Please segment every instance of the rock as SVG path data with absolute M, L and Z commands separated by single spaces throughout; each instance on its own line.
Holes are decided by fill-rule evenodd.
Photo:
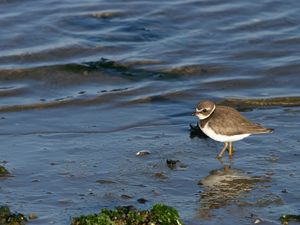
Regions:
M 38 217 L 36 213 L 30 213 L 28 216 L 29 219 L 32 220 L 39 218 Z
M 287 225 L 289 221 L 293 221 L 300 222 L 300 215 L 289 214 L 285 214 L 281 216 L 280 219 L 281 223 L 285 225 Z
M 256 220 L 255 218 L 254 224 L 258 224 L 262 222 L 262 220 L 258 218 Z
M 185 170 L 187 167 L 188 166 L 184 164 L 178 160 L 167 159 L 166 162 L 168 167 L 172 170 Z
M 167 159 L 166 162 L 168 167 L 173 170 L 177 168 L 177 164 L 181 161 L 177 160 L 171 160 Z
M 172 170 L 183 170 L 187 168 L 187 166 L 181 163 L 180 160 L 171 160 L 167 159 L 166 162 L 168 167 Z
M 6 177 L 10 176 L 10 173 L 8 171 L 5 167 L 0 165 L 0 177 Z
M 136 156 L 145 156 L 150 154 L 150 152 L 146 150 L 141 150 L 143 151 L 138 151 L 136 154 Z
M 145 204 L 148 200 L 144 198 L 140 198 L 136 201 L 138 201 L 138 203 L 143 204 Z
M 22 225 L 26 224 L 27 220 L 27 219 L 23 214 L 19 213 L 12 213 L 10 210 L 8 206 L 0 206 L 0 224 L 3 225 Z

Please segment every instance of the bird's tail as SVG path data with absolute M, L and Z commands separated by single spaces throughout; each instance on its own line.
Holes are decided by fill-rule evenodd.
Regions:
M 270 128 L 266 128 L 262 127 L 259 129 L 254 129 L 256 130 L 252 133 L 255 134 L 262 134 L 269 133 L 273 133 L 274 129 Z

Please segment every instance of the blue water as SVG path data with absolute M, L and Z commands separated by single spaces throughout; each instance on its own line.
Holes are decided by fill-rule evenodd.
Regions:
M 0 161 L 14 176 L 0 180 L 0 203 L 26 214 L 33 212 L 39 216 L 33 224 L 69 224 L 72 216 L 99 211 L 103 207 L 114 207 L 118 205 L 134 205 L 140 208 L 148 208 L 156 202 L 163 202 L 176 207 L 186 224 L 248 224 L 260 218 L 267 224 L 279 224 L 278 217 L 284 213 L 299 213 L 299 141 L 300 69 L 300 19 L 299 12 L 300 2 L 295 0 L 281 1 L 270 0 L 258 1 L 222 1 L 218 0 L 202 1 L 77 1 L 0 1 L 0 119 Z M 199 100 L 204 98 L 228 104 L 228 99 L 238 99 L 230 105 L 241 110 L 250 119 L 276 129 L 272 135 L 250 137 L 235 144 L 237 150 L 233 163 L 226 159 L 223 165 L 215 157 L 222 145 L 208 139 L 190 138 L 189 124 L 198 122 L 191 114 Z M 231 167 L 226 176 L 232 179 L 240 179 L 231 183 L 231 189 L 218 183 L 212 187 L 210 181 L 222 180 L 224 164 Z M 170 170 L 165 163 L 169 158 L 179 160 L 188 167 L 183 170 Z M 149 150 L 151 154 L 143 158 L 135 157 L 136 151 Z M 142 197 L 149 200 L 145 205 L 137 203 L 137 199 Z M 157 178 L 154 174 L 163 172 L 168 179 Z M 98 179 L 113 181 L 108 184 L 97 184 Z M 131 199 L 124 199 L 121 195 L 130 195 Z M 198 185 L 198 181 L 204 181 L 205 185 Z M 246 185 L 243 179 L 252 184 Z

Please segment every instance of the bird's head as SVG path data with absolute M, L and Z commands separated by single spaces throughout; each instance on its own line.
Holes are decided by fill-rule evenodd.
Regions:
M 216 107 L 216 106 L 212 101 L 204 100 L 206 101 L 202 101 L 197 105 L 195 113 L 193 115 L 197 116 L 200 120 L 206 119 L 207 118 L 212 114 Z

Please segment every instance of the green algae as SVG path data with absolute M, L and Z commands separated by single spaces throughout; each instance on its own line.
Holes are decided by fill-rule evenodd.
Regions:
M 175 208 L 166 205 L 160 204 L 156 204 L 149 210 L 138 210 L 132 206 L 118 207 L 114 210 L 106 209 L 102 209 L 99 214 L 89 215 L 81 215 L 83 216 L 73 218 L 71 225 L 183 225 L 183 224 L 177 211 Z
M 93 61 L 87 62 L 80 64 L 70 64 L 64 65 L 64 69 L 74 72 L 91 71 L 96 71 L 102 69 L 115 69 L 121 71 L 125 71 L 127 68 L 123 65 L 114 61 L 105 58 L 101 58 L 101 59 L 97 61 Z
M 10 173 L 9 172 L 5 167 L 0 165 L 0 177 L 5 177 L 10 176 Z
M 26 224 L 27 220 L 27 219 L 23 214 L 19 213 L 12 213 L 9 208 L 10 207 L 5 206 L 1 206 L 0 209 L 0 224 L 3 225 L 22 225 Z
M 152 223 L 156 224 L 167 225 L 178 225 L 183 224 L 180 219 L 180 217 L 176 209 L 162 204 L 155 204 L 151 210 L 152 217 L 153 221 Z
M 101 58 L 100 60 L 96 61 L 91 61 L 78 64 L 69 64 L 61 66 L 61 69 L 75 73 L 83 73 L 97 71 L 102 71 L 111 72 L 113 71 L 118 75 L 124 76 L 131 79 L 134 77 L 138 77 L 139 75 L 137 74 L 141 74 L 142 70 L 138 70 L 122 64 L 105 58 Z
M 62 70 L 74 73 L 87 74 L 90 72 L 104 72 L 109 74 L 113 74 L 113 76 L 120 76 L 127 79 L 132 80 L 136 80 L 148 78 L 163 80 L 175 79 L 181 76 L 182 74 L 176 72 L 170 71 L 151 71 L 139 68 L 134 67 L 133 65 L 127 64 L 123 64 L 119 62 L 104 58 L 100 58 L 99 60 L 95 61 L 91 61 L 80 63 L 75 63 L 63 65 L 58 68 Z
M 225 105 L 233 107 L 247 108 L 260 107 L 266 107 L 285 106 L 300 106 L 300 97 L 296 96 L 293 96 L 289 97 L 278 97 L 272 98 L 250 99 L 246 99 L 230 98 L 225 100 L 220 103 L 220 105 Z

